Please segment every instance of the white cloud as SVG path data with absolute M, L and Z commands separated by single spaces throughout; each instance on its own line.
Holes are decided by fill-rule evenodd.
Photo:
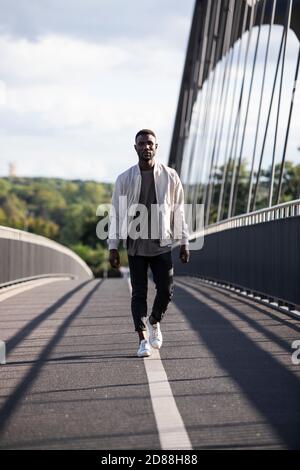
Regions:
M 159 136 L 159 159 L 167 162 L 194 0 L 163 0 L 128 1 L 110 0 L 65 0 L 62 7 L 61 0 L 45 0 L 41 2 L 22 0 L 0 0 L 1 9 L 0 28 L 0 78 L 7 86 L 0 85 L 0 137 L 1 157 L 0 174 L 7 174 L 8 161 L 16 161 L 18 175 L 48 175 L 71 178 L 92 178 L 113 181 L 119 172 L 138 161 L 133 148 L 134 134 L 142 127 L 153 127 Z
M 33 43 L 22 40 L 12 44 L 10 39 L 5 45 L 3 37 L 0 46 L 0 55 L 3 50 L 7 54 L 4 67 L 4 75 L 8 70 L 12 82 L 8 87 L 6 109 L 30 120 L 35 113 L 39 113 L 47 128 L 62 130 L 70 127 L 89 126 L 102 130 L 118 130 L 137 121 L 155 120 L 159 126 L 163 125 L 165 119 L 174 108 L 176 95 L 170 100 L 169 91 L 179 86 L 180 69 L 178 63 L 182 64 L 183 54 L 164 45 L 160 46 L 149 40 L 137 43 L 127 40 L 120 46 L 105 45 L 95 45 L 62 37 L 44 38 L 40 43 Z M 54 51 L 60 51 L 58 57 Z
M 128 60 L 128 54 L 125 49 L 117 46 L 92 43 L 77 39 L 70 38 L 66 36 L 55 36 L 51 35 L 42 38 L 39 42 L 31 42 L 25 39 L 17 39 L 4 36 L 0 37 L 0 52 L 2 59 L 1 70 L 2 76 L 7 76 L 16 83 L 25 83 L 29 81 L 39 82 L 43 81 L 47 82 L 65 80 L 65 73 L 67 70 L 69 79 L 73 78 L 76 82 L 78 72 L 82 75 L 89 76 L 90 73 L 102 73 L 112 69 L 121 65 Z
M 45 0 L 41 1 L 31 0 L 0 0 L 0 32 L 15 37 L 25 38 L 35 42 L 50 34 L 59 35 L 63 34 L 73 38 L 78 38 L 98 43 L 116 38 L 128 37 L 137 41 L 143 38 L 157 36 L 177 41 L 181 49 L 180 35 L 181 31 L 178 23 L 176 29 L 173 28 L 173 18 L 191 18 L 194 0 L 142 0 L 63 0 Z
M 6 166 L 9 160 L 16 161 L 18 174 L 46 174 L 72 178 L 91 178 L 113 180 L 121 170 L 137 162 L 132 143 L 135 133 L 140 127 L 153 127 L 158 133 L 163 161 L 167 162 L 184 58 L 184 46 L 181 50 L 158 38 L 144 38 L 138 41 L 126 38 L 100 44 L 92 43 L 76 38 L 50 35 L 33 42 L 23 39 L 0 37 L 0 54 L 4 59 L 0 65 L 0 75 L 7 79 L 7 100 L 0 109 L 0 144 L 2 148 L 2 161 Z M 175 19 L 170 28 L 184 26 L 185 22 Z M 2 165 L 0 173 L 6 173 Z

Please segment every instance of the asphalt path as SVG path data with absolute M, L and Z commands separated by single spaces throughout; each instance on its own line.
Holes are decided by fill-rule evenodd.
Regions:
M 138 344 L 130 313 L 130 295 L 126 279 L 109 279 L 85 282 L 69 281 L 53 282 L 19 294 L 0 302 L 0 339 L 7 343 L 7 364 L 0 367 L 0 449 L 160 449 L 161 445 L 150 394 L 144 359 L 136 358 Z M 300 365 L 292 363 L 292 343 L 300 338 L 300 322 L 284 314 L 231 293 L 225 293 L 210 287 L 191 277 L 176 277 L 174 298 L 162 324 L 164 342 L 160 357 L 179 412 L 193 448 L 200 449 L 255 448 L 259 449 L 300 448 Z M 149 286 L 149 307 L 156 293 L 151 280 Z

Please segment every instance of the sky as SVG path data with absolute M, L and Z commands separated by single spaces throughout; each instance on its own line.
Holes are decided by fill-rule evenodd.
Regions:
M 153 129 L 157 134 L 159 146 L 157 159 L 167 164 L 187 44 L 194 4 L 193 0 L 0 0 L 0 176 L 7 176 L 9 162 L 15 162 L 18 176 L 40 176 L 113 182 L 119 174 L 138 161 L 133 147 L 135 133 L 145 127 Z

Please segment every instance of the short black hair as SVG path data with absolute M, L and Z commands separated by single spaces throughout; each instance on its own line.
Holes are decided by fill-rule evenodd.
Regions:
M 154 131 L 153 131 L 149 129 L 142 129 L 136 134 L 135 139 L 136 142 L 138 136 L 142 135 L 146 135 L 150 134 L 150 135 L 154 136 L 155 140 L 156 139 L 156 135 L 155 135 Z

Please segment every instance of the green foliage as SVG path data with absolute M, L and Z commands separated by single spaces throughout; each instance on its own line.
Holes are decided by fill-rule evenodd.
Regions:
M 111 202 L 113 184 L 99 183 L 92 181 L 70 181 L 54 178 L 0 178 L 0 225 L 21 229 L 47 237 L 73 249 L 86 261 L 96 276 L 102 275 L 108 268 L 107 262 L 108 254 L 106 241 L 102 241 L 97 238 L 96 229 L 99 219 L 96 215 L 96 210 L 99 204 Z
M 4 179 L 0 179 L 0 199 L 1 203 L 4 201 L 7 195 L 10 191 L 11 187 L 10 183 Z
M 5 225 L 19 229 L 21 229 L 25 226 L 26 218 L 26 203 L 17 197 L 13 192 L 9 192 L 2 202 L 2 209 L 5 214 Z
M 108 260 L 107 251 L 101 245 L 97 245 L 95 249 L 92 248 L 86 245 L 80 244 L 71 245 L 71 249 L 81 257 L 89 266 L 93 272 L 96 277 L 102 277 L 104 271 L 108 269 L 108 265 L 107 258 Z
M 44 218 L 38 217 L 29 217 L 27 220 L 27 230 L 32 233 L 38 234 L 46 237 L 52 239 L 56 240 L 58 238 L 59 230 L 59 226 L 55 223 L 51 221 L 43 219 Z
M 6 215 L 3 209 L 0 206 L 0 225 L 5 225 L 6 221 Z

